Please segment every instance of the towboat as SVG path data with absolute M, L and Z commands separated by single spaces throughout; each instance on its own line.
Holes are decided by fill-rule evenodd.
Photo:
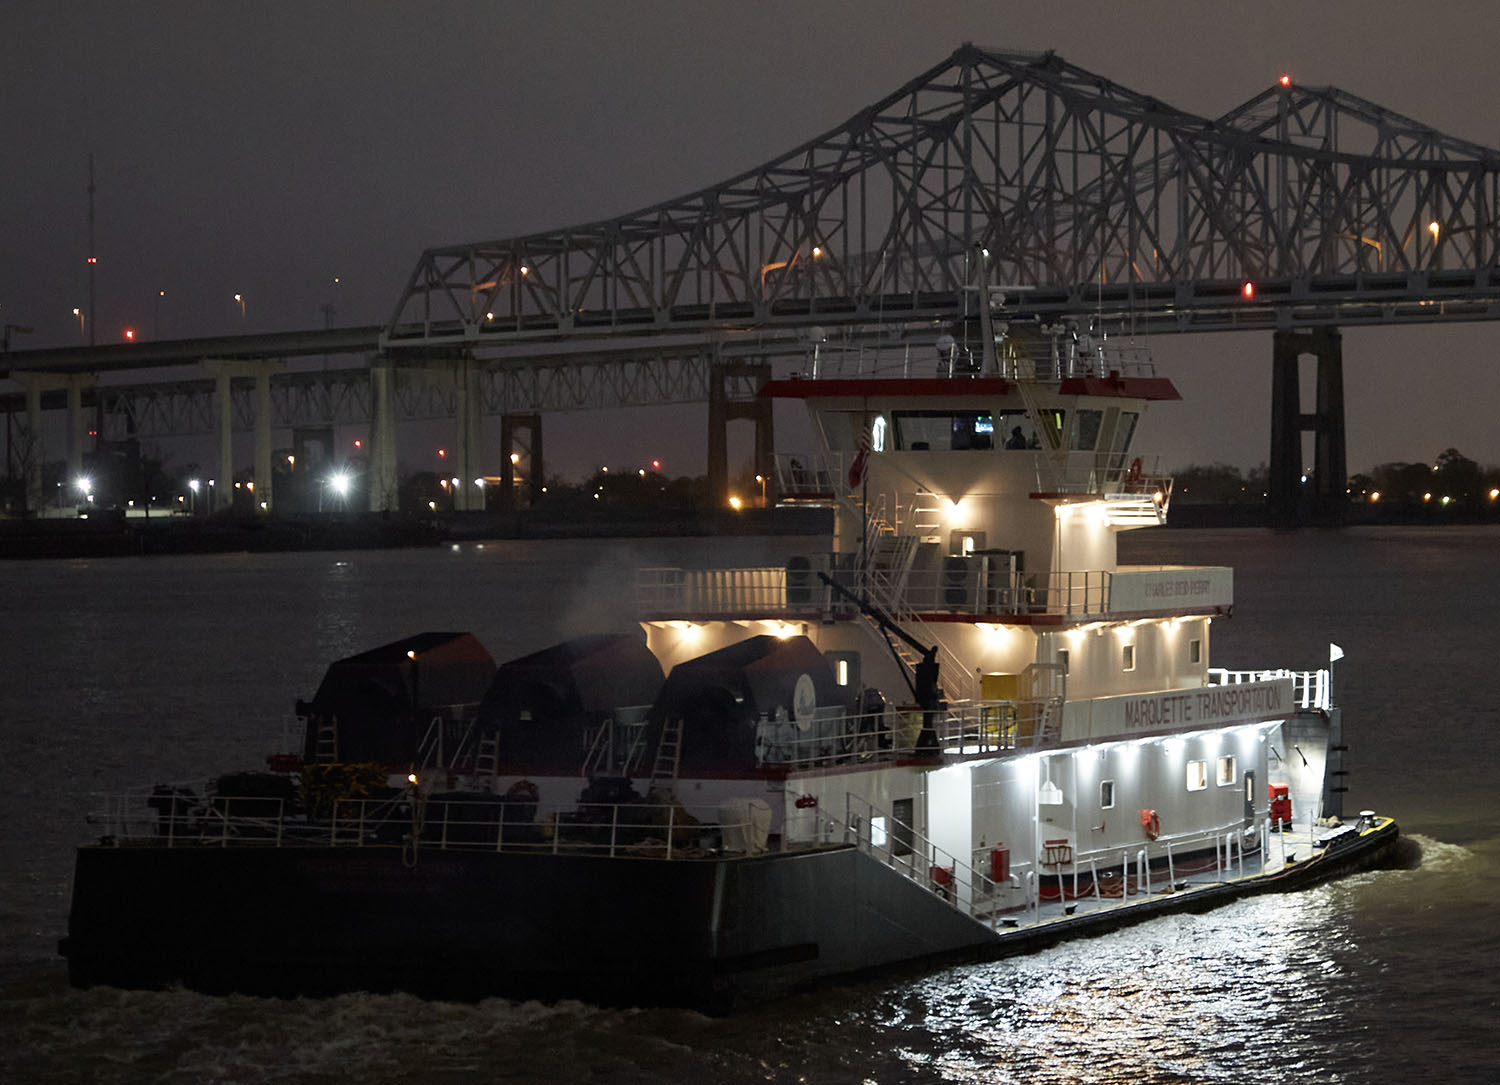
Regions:
M 992 320 L 985 307 L 980 350 L 943 335 L 934 348 L 818 350 L 797 374 L 765 383 L 762 396 L 805 403 L 820 447 L 777 459 L 768 502 L 833 509 L 831 546 L 759 568 L 642 568 L 634 585 L 640 627 L 570 640 L 498 665 L 472 634 L 428 632 L 333 663 L 312 699 L 298 702 L 303 748 L 201 785 L 166 784 L 106 801 L 95 818 L 103 836 L 79 850 L 65 953 L 73 982 L 289 995 L 400 989 L 435 998 L 534 997 L 724 1009 L 887 966 L 1013 954 L 1179 910 L 1202 910 L 1248 894 L 1296 888 L 1382 862 L 1400 836 L 1395 821 L 1367 810 L 1343 819 L 1346 747 L 1330 669 L 1213 668 L 1210 630 L 1233 611 L 1232 569 L 1118 565 L 1118 533 L 1166 521 L 1172 482 L 1134 443 L 1142 412 L 1179 396 L 1142 350 L 1093 333 L 1084 319 L 1050 325 Z

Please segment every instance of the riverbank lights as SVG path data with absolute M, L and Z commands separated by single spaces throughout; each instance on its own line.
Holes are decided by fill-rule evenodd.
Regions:
M 1435 219 L 1429 223 L 1428 228 L 1435 243 L 1438 239 L 1440 230 L 1440 225 Z
M 350 487 L 350 479 L 347 473 L 339 472 L 330 477 L 329 484 L 336 494 L 341 497 L 346 496 Z
M 741 510 L 743 504 L 741 500 L 738 496 L 730 496 L 728 502 L 730 507 L 737 512 Z

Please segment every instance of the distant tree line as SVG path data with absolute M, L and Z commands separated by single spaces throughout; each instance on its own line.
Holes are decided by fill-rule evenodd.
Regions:
M 1500 466 L 1482 467 L 1451 446 L 1429 463 L 1388 462 L 1348 477 L 1347 484 L 1350 503 L 1455 506 L 1471 509 L 1495 505 L 1500 497 Z M 1264 462 L 1245 474 L 1237 467 L 1222 463 L 1191 465 L 1173 473 L 1173 504 L 1259 505 L 1266 500 L 1269 472 Z

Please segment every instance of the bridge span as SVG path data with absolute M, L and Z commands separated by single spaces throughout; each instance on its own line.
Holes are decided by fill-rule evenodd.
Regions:
M 1217 119 L 1199 118 L 1045 54 L 1022 54 L 967 45 L 840 126 L 757 168 L 698 192 L 617 218 L 524 237 L 429 249 L 420 256 L 384 327 L 8 354 L 4 374 L 24 387 L 6 403 L 8 423 L 24 401 L 28 475 L 40 490 L 39 414 L 52 401 L 69 408 L 69 461 L 82 460 L 84 403 L 91 402 L 108 428 L 139 435 L 216 430 L 225 464 L 234 426 L 256 428 L 255 477 L 268 477 L 271 428 L 336 423 L 369 425 L 371 507 L 393 502 L 397 419 L 453 418 L 460 509 L 475 499 L 468 478 L 508 472 L 519 431 L 529 432 L 532 481 L 539 479 L 541 417 L 551 411 L 665 402 L 708 402 L 711 479 L 722 489 L 727 479 L 724 429 L 734 417 L 757 422 L 757 469 L 769 468 L 770 412 L 754 390 L 777 367 L 804 369 L 818 357 L 932 349 L 939 341 L 980 344 L 978 290 L 1003 288 L 1010 323 L 1111 334 L 1258 331 L 1272 335 L 1271 508 L 1278 523 L 1296 522 L 1303 433 L 1314 433 L 1314 516 L 1338 523 L 1345 503 L 1341 327 L 1500 319 L 1500 151 L 1455 138 L 1346 92 L 1282 81 Z M 1317 364 L 1319 397 L 1309 411 L 1298 401 L 1301 358 Z M 170 374 L 153 382 L 117 383 L 98 377 L 150 368 Z M 502 416 L 499 447 L 483 442 L 482 417 Z M 208 365 L 209 375 L 186 378 L 173 367 Z M 340 357 L 337 369 L 306 363 L 320 354 Z

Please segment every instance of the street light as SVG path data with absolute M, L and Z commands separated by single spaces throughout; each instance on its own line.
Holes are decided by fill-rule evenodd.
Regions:
M 233 297 L 235 302 L 238 303 L 240 309 L 242 320 L 242 327 L 245 321 L 245 301 L 244 296 L 240 293 L 236 293 Z
M 72 310 L 73 316 L 77 319 L 79 326 L 81 338 L 85 333 L 85 316 L 82 310 L 75 306 Z

